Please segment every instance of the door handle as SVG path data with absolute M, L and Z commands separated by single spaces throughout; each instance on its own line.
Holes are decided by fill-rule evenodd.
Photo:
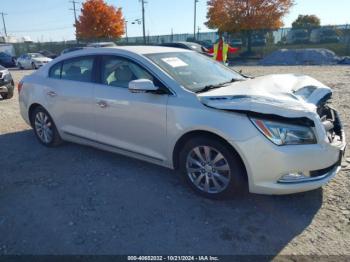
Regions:
M 102 100 L 98 102 L 97 101 L 97 105 L 101 108 L 103 109 L 108 107 L 108 105 L 106 101 L 102 101 Z
M 51 97 L 56 97 L 57 95 L 57 93 L 53 91 L 49 91 L 48 90 L 47 95 Z

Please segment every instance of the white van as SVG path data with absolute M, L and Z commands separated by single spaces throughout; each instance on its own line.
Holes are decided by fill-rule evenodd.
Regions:
M 336 32 L 333 28 L 318 28 L 320 29 L 316 29 L 312 30 L 310 37 L 310 42 L 315 43 L 335 43 L 339 42 L 340 38 L 338 36 Z
M 286 43 L 289 44 L 295 44 L 308 43 L 309 41 L 309 35 L 307 30 L 303 29 L 293 29 L 289 31 L 286 37 Z

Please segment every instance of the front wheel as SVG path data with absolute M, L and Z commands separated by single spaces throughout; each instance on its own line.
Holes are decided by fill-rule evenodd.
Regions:
M 32 64 L 32 67 L 33 71 L 34 69 L 38 69 L 38 68 L 34 62 L 32 62 L 31 66 Z
M 245 180 L 245 169 L 237 153 L 232 150 L 229 146 L 219 140 L 208 137 L 200 137 L 189 140 L 180 153 L 180 169 L 190 186 L 198 193 L 209 198 L 225 198 L 231 196 L 236 193 L 242 192 L 247 188 Z
M 31 122 L 34 129 L 35 134 L 39 141 L 44 145 L 48 147 L 52 147 L 57 146 L 62 143 L 62 142 L 61 138 L 53 121 L 51 117 L 45 109 L 40 106 L 36 108 L 35 109 L 31 115 Z

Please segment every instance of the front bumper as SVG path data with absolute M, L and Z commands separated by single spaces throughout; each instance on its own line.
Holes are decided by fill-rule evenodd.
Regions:
M 290 194 L 317 189 L 325 184 L 335 176 L 341 170 L 341 159 L 344 153 L 346 144 L 344 135 L 341 143 L 327 143 L 325 142 L 320 144 L 306 145 L 277 146 L 272 143 L 261 134 L 257 132 L 255 137 L 246 141 L 236 143 L 232 142 L 232 146 L 236 146 L 245 164 L 248 176 L 249 186 L 249 191 L 252 193 L 274 195 Z M 308 178 L 287 182 L 280 182 L 281 177 L 290 173 L 303 173 L 309 175 L 309 180 Z
M 12 77 L 10 81 L 5 81 L 2 79 L 0 79 L 0 94 L 2 94 L 13 93 L 14 89 L 14 83 L 12 79 Z

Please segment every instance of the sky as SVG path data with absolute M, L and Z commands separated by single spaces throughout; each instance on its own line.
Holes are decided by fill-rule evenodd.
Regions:
M 1 0 L 0 11 L 6 13 L 5 20 L 8 34 L 19 37 L 24 36 L 28 36 L 34 41 L 58 41 L 71 40 L 75 39 L 73 23 L 74 23 L 74 15 L 72 10 L 72 3 L 68 0 Z M 155 35 L 170 34 L 172 29 L 174 33 L 193 33 L 194 0 L 147 0 L 146 11 L 146 33 L 150 35 Z M 314 14 L 321 18 L 321 25 L 350 23 L 350 0 L 296 0 L 296 5 L 291 9 L 289 14 L 284 19 L 284 23 L 286 27 L 290 27 L 292 22 L 297 18 L 299 14 Z M 131 21 L 141 18 L 141 5 L 139 0 L 105 0 L 110 4 L 122 8 L 125 19 Z M 202 32 L 206 31 L 210 31 L 205 25 L 207 9 L 206 0 L 199 0 L 197 7 L 197 24 Z M 128 32 L 129 36 L 142 36 L 142 26 L 137 24 L 133 25 L 128 22 Z M 77 6 L 80 14 L 81 4 L 84 0 L 80 0 Z M 3 26 L 0 19 L 0 34 L 3 34 Z

